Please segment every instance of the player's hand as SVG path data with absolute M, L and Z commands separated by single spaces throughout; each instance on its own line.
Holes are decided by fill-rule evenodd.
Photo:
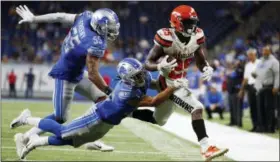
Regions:
M 16 6 L 16 11 L 18 15 L 23 19 L 21 20 L 20 20 L 18 24 L 21 24 L 27 22 L 31 23 L 33 22 L 35 17 L 33 13 L 30 11 L 26 5 L 22 6 L 21 5 L 17 7 Z
M 163 73 L 164 76 L 168 75 L 170 71 L 174 69 L 178 64 L 175 62 L 178 60 L 174 59 L 172 61 L 168 62 L 167 60 L 169 56 L 167 54 L 157 66 L 158 72 L 159 70 L 162 74 Z
M 186 88 L 187 90 L 188 86 L 188 80 L 185 78 L 179 78 L 181 79 L 177 79 L 173 81 L 173 86 L 176 88 Z
M 203 68 L 202 79 L 205 80 L 210 81 L 211 78 L 213 74 L 213 68 L 210 66 L 206 66 Z

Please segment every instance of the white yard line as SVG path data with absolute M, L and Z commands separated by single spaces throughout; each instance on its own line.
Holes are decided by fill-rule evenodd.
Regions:
M 44 147 L 40 147 L 42 148 L 36 148 L 36 150 L 54 151 L 65 151 L 70 152 L 68 151 L 75 152 L 87 152 L 92 153 L 90 152 L 91 150 L 72 148 L 58 148 L 54 147 L 56 148 Z M 115 150 L 111 153 L 123 154 L 146 154 L 161 155 L 165 153 L 159 152 L 143 151 L 123 151 Z M 10 146 L 3 146 L 0 148 L 5 149 L 10 149 L 14 150 L 17 148 Z M 101 153 L 103 152 L 97 151 L 95 152 L 99 152 Z M 108 152 L 110 153 L 112 152 Z
M 253 133 L 237 129 L 237 128 L 230 127 L 219 124 L 213 122 L 205 121 L 207 131 L 212 143 L 217 145 L 221 147 L 225 147 L 229 148 L 229 152 L 225 155 L 234 160 L 241 161 L 279 161 L 279 139 L 274 139 L 274 138 L 255 133 Z M 167 131 L 175 134 L 196 144 L 198 144 L 196 136 L 192 129 L 191 120 L 189 116 L 185 116 L 177 113 L 173 113 L 166 124 L 162 128 Z

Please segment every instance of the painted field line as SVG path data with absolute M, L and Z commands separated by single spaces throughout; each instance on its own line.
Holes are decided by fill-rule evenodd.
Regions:
M 96 151 L 94 152 L 105 153 L 109 153 L 126 154 L 146 154 L 161 155 L 165 153 L 159 152 L 143 151 L 123 151 L 115 150 L 112 152 L 104 152 Z M 67 151 L 76 152 L 87 152 L 91 153 L 92 150 L 80 149 L 74 148 L 70 149 L 66 148 L 48 148 L 38 147 L 40 148 L 36 148 L 36 150 L 53 151 L 65 151 L 69 152 Z M 5 149 L 10 149 L 14 150 L 16 149 L 15 147 L 7 146 L 3 146 L 0 148 Z

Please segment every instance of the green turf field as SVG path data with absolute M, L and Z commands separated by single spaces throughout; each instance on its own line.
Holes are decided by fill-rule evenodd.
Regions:
M 115 148 L 115 152 L 102 152 L 85 150 L 83 147 L 76 149 L 69 146 L 55 147 L 48 146 L 39 148 L 30 153 L 27 157 L 28 160 L 35 160 L 70 161 L 86 161 L 84 160 L 93 161 L 172 161 L 201 161 L 200 152 L 199 147 L 185 140 L 166 132 L 155 126 L 131 119 L 125 119 L 121 125 L 117 126 L 108 133 L 102 140 L 107 144 L 113 145 Z M 30 128 L 29 126 L 25 126 L 12 130 L 9 127 L 11 120 L 19 114 L 23 109 L 28 108 L 31 110 L 33 116 L 43 117 L 52 112 L 52 102 L 36 102 L 28 101 L 24 102 L 20 101 L 8 102 L 3 101 L 1 106 L 2 114 L 1 123 L 2 121 L 2 128 L 1 147 L 2 149 L 1 160 L 9 160 L 13 161 L 18 159 L 16 153 L 13 138 L 14 134 L 18 132 L 23 132 Z M 71 108 L 71 117 L 72 119 L 84 113 L 91 104 L 84 104 L 80 103 L 78 104 L 73 104 Z M 229 160 L 227 157 L 219 157 L 217 161 L 225 160 Z

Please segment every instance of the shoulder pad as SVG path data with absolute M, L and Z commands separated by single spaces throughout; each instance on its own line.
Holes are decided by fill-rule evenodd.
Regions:
M 172 34 L 169 28 L 163 28 L 159 30 L 158 30 L 155 36 L 154 41 L 157 44 L 164 47 L 170 47 L 172 44 Z
M 197 28 L 196 30 L 196 34 L 197 44 L 200 44 L 198 45 L 205 43 L 205 36 L 203 30 L 201 28 Z

